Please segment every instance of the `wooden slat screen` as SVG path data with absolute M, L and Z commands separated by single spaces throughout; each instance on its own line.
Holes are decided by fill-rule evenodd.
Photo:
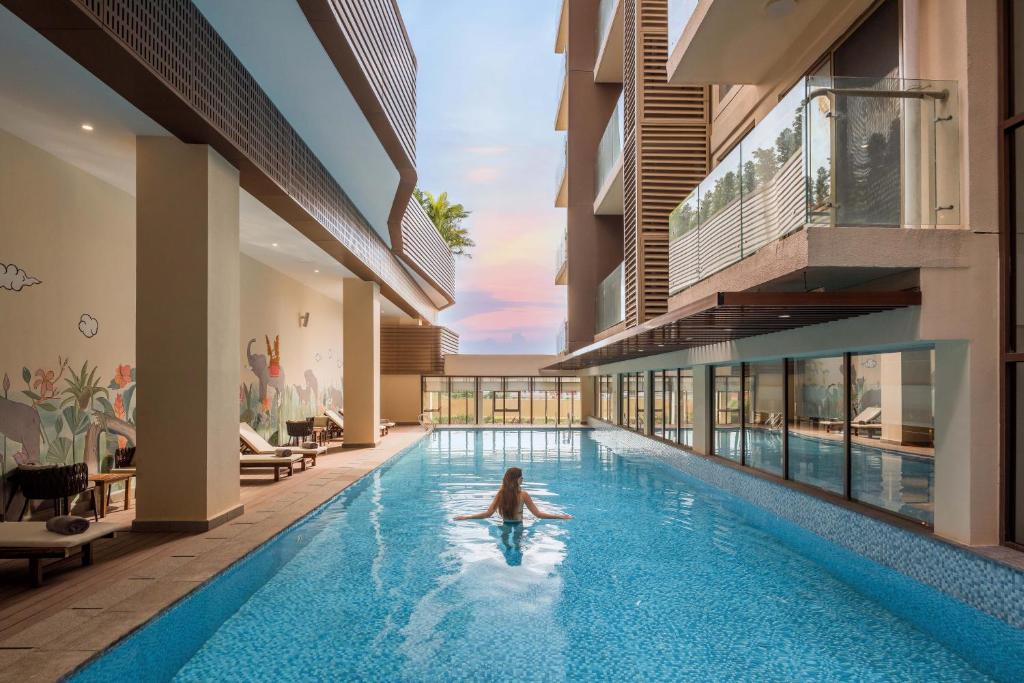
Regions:
M 450 249 L 420 204 L 413 196 L 410 200 L 402 221 L 403 247 L 402 252 L 414 268 L 451 301 L 454 301 L 455 279 L 454 257 Z
M 444 355 L 458 353 L 458 335 L 448 328 L 437 326 L 392 325 L 382 325 L 380 330 L 381 374 L 444 374 Z
M 702 86 L 674 86 L 667 83 L 666 63 L 668 55 L 667 18 L 667 0 L 625 0 L 624 74 L 626 146 L 624 176 L 624 231 L 627 328 L 666 313 L 669 287 L 668 218 L 670 213 L 708 173 L 708 89 Z

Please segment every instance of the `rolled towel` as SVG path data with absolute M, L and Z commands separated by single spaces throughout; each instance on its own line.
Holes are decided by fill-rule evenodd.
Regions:
M 292 451 L 287 448 L 283 448 L 276 451 L 276 456 L 284 458 L 292 456 Z
M 89 520 L 78 516 L 65 515 L 50 518 L 46 523 L 46 527 L 49 531 L 65 535 L 71 535 L 82 534 L 89 528 L 90 524 Z
M 312 441 L 302 442 L 302 448 L 307 449 L 314 449 L 318 448 L 318 444 Z

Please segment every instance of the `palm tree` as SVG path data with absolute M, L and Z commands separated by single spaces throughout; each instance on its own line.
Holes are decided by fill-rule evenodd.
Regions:
M 462 204 L 451 204 L 448 199 L 447 192 L 443 192 L 435 198 L 430 192 L 415 188 L 414 197 L 423 208 L 451 250 L 454 255 L 471 257 L 467 249 L 475 246 L 475 242 L 469 237 L 468 229 L 461 226 L 461 222 L 469 216 L 471 212 L 467 211 Z

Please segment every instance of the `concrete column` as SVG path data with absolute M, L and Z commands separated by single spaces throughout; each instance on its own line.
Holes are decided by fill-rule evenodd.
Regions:
M 240 379 L 239 333 L 239 172 L 208 146 L 185 144 L 173 137 L 141 137 L 137 139 L 137 359 L 139 385 L 143 388 L 136 415 L 139 444 L 136 530 L 206 530 L 241 514 L 238 455 L 238 395 Z
M 378 283 L 364 281 L 357 278 L 345 278 L 343 285 L 343 377 L 345 422 L 344 447 L 366 447 L 376 445 L 380 440 L 380 292 Z
M 596 402 L 598 399 L 595 384 L 599 376 L 593 375 L 585 375 L 581 377 L 581 410 L 582 414 L 580 418 L 581 423 L 585 423 L 588 418 L 596 415 Z
M 713 435 L 710 430 L 711 396 L 711 366 L 697 365 L 693 367 L 693 448 L 697 453 L 710 454 Z

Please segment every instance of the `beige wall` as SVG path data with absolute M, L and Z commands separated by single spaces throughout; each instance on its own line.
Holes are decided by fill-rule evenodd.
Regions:
M 8 437 L 0 443 L 10 469 L 18 458 L 60 463 L 84 460 L 88 424 L 79 421 L 74 430 L 67 417 L 87 419 L 94 412 L 108 412 L 131 421 L 134 406 L 135 328 L 135 202 L 131 196 L 7 133 L 0 130 L 0 262 L 8 267 L 0 285 L 0 374 L 5 388 L 0 394 L 0 431 Z M 65 414 L 61 404 L 69 395 L 66 381 L 84 370 L 101 389 L 77 414 Z M 110 455 L 118 439 L 94 433 L 89 435 L 101 459 Z M 35 284 L 21 283 L 24 276 L 34 278 Z M 89 467 L 95 471 L 95 457 Z
M 281 443 L 285 442 L 284 421 L 320 414 L 324 408 L 342 408 L 342 303 L 317 292 L 257 261 L 243 255 L 241 259 L 241 332 L 239 342 L 241 368 L 241 418 L 253 425 L 265 436 Z M 272 354 L 267 351 L 267 337 L 272 348 L 277 338 L 280 354 L 278 375 L 271 377 L 270 364 Z M 307 327 L 299 326 L 299 314 L 310 313 Z M 265 390 L 261 396 L 261 375 L 265 380 Z
M 381 417 L 399 423 L 418 423 L 421 405 L 421 375 L 381 375 Z

